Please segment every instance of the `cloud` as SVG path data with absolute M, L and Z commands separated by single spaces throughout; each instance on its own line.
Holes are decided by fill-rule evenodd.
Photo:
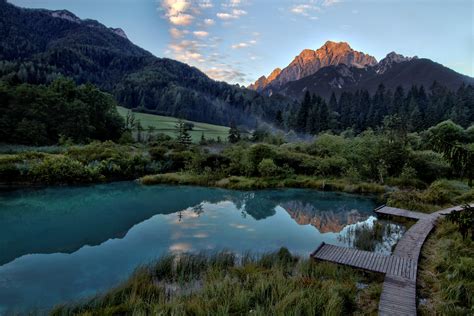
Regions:
M 300 4 L 293 6 L 290 10 L 292 13 L 301 15 L 306 16 L 310 16 L 310 14 L 321 11 L 319 10 L 321 9 L 317 6 L 313 4 Z
M 247 13 L 245 10 L 239 9 L 233 9 L 232 11 L 228 12 L 219 12 L 215 15 L 219 18 L 223 20 L 226 20 L 237 19 L 244 15 L 248 14 Z
M 213 5 L 211 1 L 212 0 L 201 0 L 198 4 L 199 7 L 202 8 L 206 9 L 214 7 L 213 6 Z
M 207 37 L 209 34 L 208 32 L 204 31 L 194 31 L 193 33 L 195 36 L 203 38 L 203 37 Z
M 182 31 L 176 28 L 172 28 L 169 30 L 171 37 L 172 35 L 172 38 L 176 39 L 180 38 L 184 36 L 185 32 Z
M 308 0 L 294 5 L 290 8 L 290 12 L 294 14 L 304 16 L 309 18 L 313 20 L 317 20 L 319 18 L 313 14 L 322 12 L 321 7 L 328 7 L 340 2 L 342 0 Z
M 322 5 L 326 7 L 331 6 L 337 3 L 341 2 L 341 0 L 324 0 L 322 4 Z
M 257 40 L 254 39 L 246 42 L 242 42 L 235 44 L 231 45 L 232 49 L 240 49 L 249 47 L 253 45 L 257 44 Z
M 163 12 L 162 17 L 168 21 L 170 38 L 165 54 L 169 57 L 199 68 L 211 78 L 215 80 L 230 82 L 246 82 L 246 75 L 241 69 L 239 63 L 235 61 L 230 53 L 229 46 L 235 49 L 250 47 L 257 44 L 258 33 L 246 32 L 252 36 L 250 40 L 239 42 L 236 38 L 237 44 L 232 45 L 223 45 L 224 39 L 213 34 L 214 28 L 218 21 L 224 25 L 231 25 L 231 21 L 235 21 L 249 13 L 242 7 L 247 0 L 224 0 L 220 1 L 208 0 L 158 0 L 160 4 L 159 10 Z
M 222 7 L 228 8 L 229 7 L 238 7 L 242 5 L 243 3 L 243 1 L 241 0 L 230 0 L 226 2 L 224 2 L 222 3 Z
M 169 19 L 172 24 L 177 25 L 185 26 L 190 25 L 194 17 L 188 14 L 177 14 L 179 15 L 170 16 Z
M 187 0 L 163 0 L 161 6 L 164 11 L 166 16 L 169 20 L 171 24 L 183 26 L 190 25 L 194 17 L 188 12 L 191 7 L 191 3 Z
M 240 42 L 242 43 L 235 44 L 231 46 L 234 50 L 235 49 L 245 48 L 249 46 L 249 44 L 244 42 Z
M 205 70 L 206 74 L 210 77 L 216 80 L 230 82 L 244 82 L 246 78 L 246 75 L 242 72 L 236 69 L 234 69 L 228 65 L 223 65 L 220 67 L 212 67 L 208 69 Z
M 215 21 L 212 19 L 208 18 L 204 20 L 204 24 L 210 26 L 215 24 Z

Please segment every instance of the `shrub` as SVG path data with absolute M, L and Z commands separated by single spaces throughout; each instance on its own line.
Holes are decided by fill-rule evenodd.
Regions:
M 165 147 L 161 146 L 154 146 L 149 149 L 149 153 L 152 160 L 157 161 L 161 161 L 165 159 L 165 155 L 168 151 L 169 150 Z
M 427 150 L 425 151 L 414 151 L 409 154 L 409 166 L 410 166 L 417 171 L 417 175 L 419 179 L 427 183 L 430 183 L 438 179 L 446 177 L 450 173 L 451 168 L 448 162 L 444 159 L 442 155 L 432 151 Z
M 251 147 L 248 154 L 248 158 L 252 169 L 250 171 L 252 175 L 256 174 L 258 167 L 258 166 L 263 159 L 273 159 L 275 156 L 275 150 L 274 146 L 272 146 L 264 144 L 258 144 Z
M 271 177 L 276 176 L 278 172 L 278 168 L 275 164 L 272 159 L 264 159 L 259 163 L 258 168 L 258 170 L 261 176 L 262 175 L 264 177 Z
M 49 157 L 42 161 L 33 165 L 29 172 L 29 176 L 32 181 L 37 182 L 50 184 L 59 183 L 74 183 L 95 181 L 99 180 L 99 175 L 97 169 L 88 168 L 78 161 L 64 156 L 59 156 L 55 157 Z
M 453 202 L 454 198 L 468 191 L 469 191 L 469 186 L 461 182 L 452 180 L 439 180 L 432 183 L 429 187 L 423 194 L 423 200 L 428 203 L 441 205 L 448 204 Z

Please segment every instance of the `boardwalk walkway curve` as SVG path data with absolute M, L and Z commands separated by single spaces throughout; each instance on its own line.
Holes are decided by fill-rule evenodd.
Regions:
M 418 263 L 421 249 L 427 237 L 433 228 L 438 218 L 451 212 L 461 210 L 461 206 L 454 207 L 427 214 L 385 206 L 374 209 L 377 214 L 389 216 L 404 217 L 418 221 L 408 229 L 397 244 L 392 255 L 385 255 L 322 243 L 311 255 L 313 259 L 328 261 L 370 271 L 384 273 L 385 277 L 379 304 L 379 315 L 416 315 L 416 283 Z

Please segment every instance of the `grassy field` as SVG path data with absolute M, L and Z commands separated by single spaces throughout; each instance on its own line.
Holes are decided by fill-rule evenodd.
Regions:
M 174 137 L 176 136 L 175 130 L 175 126 L 178 120 L 177 118 L 143 113 L 134 112 L 135 116 L 141 123 L 145 131 L 150 125 L 155 128 L 157 133 L 162 133 Z M 204 132 L 206 139 L 213 139 L 217 140 L 218 135 L 223 141 L 227 140 L 229 127 L 184 120 L 193 124 L 194 124 L 194 128 L 190 133 L 194 142 L 198 142 L 201 138 L 201 136 Z M 130 110 L 123 107 L 117 107 L 119 114 L 126 118 L 126 114 Z

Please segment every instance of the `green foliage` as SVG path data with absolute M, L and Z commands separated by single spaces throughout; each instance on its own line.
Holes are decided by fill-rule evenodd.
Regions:
M 467 139 L 464 129 L 451 121 L 445 121 L 427 130 L 427 137 L 433 149 L 443 154 L 443 155 L 449 162 L 457 173 L 462 177 L 467 176 L 471 185 L 474 178 L 474 147 L 464 144 Z
M 38 86 L 26 84 L 18 85 L 7 85 L 0 83 L 0 98 L 6 101 L 0 103 L 0 142 L 34 145 L 56 144 L 65 138 L 75 142 L 85 142 L 90 139 L 105 140 L 109 139 L 116 140 L 121 136 L 123 128 L 123 121 L 116 111 L 116 104 L 112 97 L 89 85 L 76 86 L 71 80 L 61 78 L 54 81 L 48 86 Z
M 462 207 L 462 210 L 458 211 L 454 211 L 447 215 L 446 218 L 457 225 L 461 234 L 464 240 L 467 237 L 469 232 L 471 233 L 471 238 L 474 242 L 474 206 L 467 204 Z
M 423 247 L 422 251 L 421 262 L 419 263 L 418 282 L 417 288 L 421 296 L 425 298 L 427 304 L 419 305 L 419 315 L 468 315 L 472 314 L 474 303 L 473 295 L 474 291 L 474 241 L 470 238 L 463 238 L 458 226 L 448 220 L 442 220 L 437 226 L 434 233 L 429 236 Z
M 184 121 L 180 119 L 178 121 L 175 126 L 176 138 L 179 144 L 186 147 L 190 145 L 192 143 L 191 136 L 189 132 L 189 125 L 187 125 Z
M 453 204 L 465 202 L 470 202 L 473 195 L 472 191 L 468 185 L 459 181 L 449 180 L 437 180 L 430 185 L 426 190 L 421 191 L 417 190 L 405 191 L 406 190 L 392 192 L 389 196 L 387 204 L 397 207 L 425 212 L 431 212 Z
M 266 177 L 273 177 L 277 175 L 278 173 L 278 168 L 275 164 L 272 159 L 263 159 L 258 165 L 258 171 L 261 176 Z
M 414 151 L 410 153 L 407 164 L 415 170 L 417 174 L 417 178 L 427 183 L 430 183 L 440 178 L 444 178 L 448 176 L 451 170 L 449 163 L 445 160 L 441 154 L 428 150 L 423 151 Z
M 234 122 L 232 122 L 230 127 L 229 132 L 228 138 L 229 142 L 233 144 L 239 142 L 241 137 L 240 134 L 240 133 L 236 126 Z
M 73 183 L 90 182 L 99 180 L 99 174 L 97 168 L 90 168 L 78 161 L 65 156 L 59 156 L 57 157 L 49 157 L 33 165 L 32 166 L 29 172 L 29 176 L 32 181 L 46 184 L 65 183 Z

